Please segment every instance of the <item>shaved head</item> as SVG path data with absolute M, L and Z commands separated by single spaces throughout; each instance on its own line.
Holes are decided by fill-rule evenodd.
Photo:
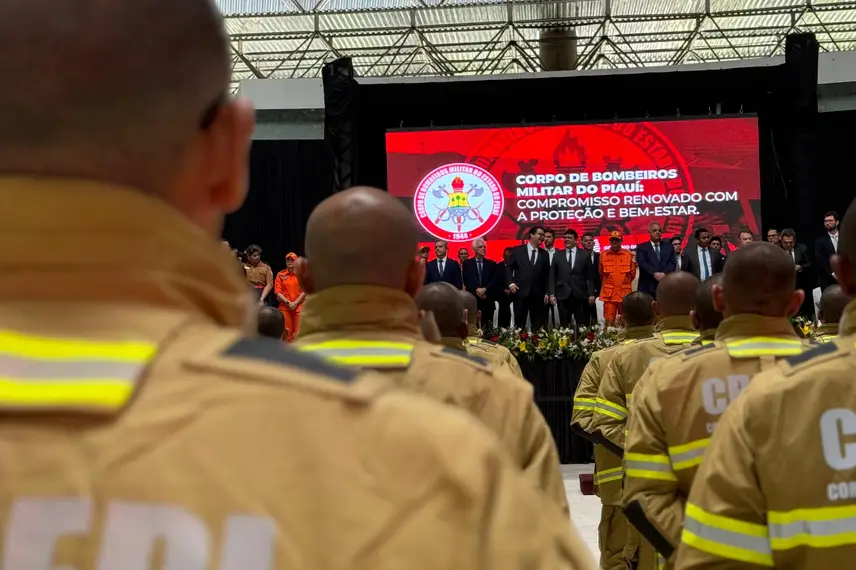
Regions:
M 285 331 L 285 324 L 284 315 L 276 308 L 265 306 L 260 309 L 258 313 L 258 332 L 260 336 L 281 339 Z
M 415 300 L 419 309 L 433 314 L 437 326 L 442 336 L 447 337 L 464 337 L 464 300 L 459 290 L 450 284 L 443 282 L 428 284 L 420 291 Z
M 794 300 L 796 281 L 796 269 L 793 260 L 787 251 L 770 243 L 752 242 L 733 252 L 729 257 L 723 273 L 722 289 L 723 293 L 722 301 L 716 300 L 718 308 L 727 316 L 743 313 L 774 317 L 790 316 Z M 714 291 L 715 298 L 719 295 Z
M 347 285 L 372 285 L 406 291 L 414 296 L 418 291 L 422 277 L 415 275 L 414 270 L 421 262 L 416 259 L 418 236 L 411 213 L 400 201 L 381 190 L 365 187 L 356 187 L 336 194 L 320 203 L 308 218 L 305 240 L 305 247 L 310 278 L 309 290 L 317 292 L 334 286 Z M 382 242 L 385 248 L 379 252 L 370 252 L 366 250 L 367 243 Z
M 653 308 L 654 299 L 647 293 L 636 291 L 625 296 L 622 301 L 622 317 L 625 327 L 635 327 L 653 325 L 655 320 L 655 316 Z
M 716 329 L 723 319 L 722 313 L 716 309 L 713 299 L 713 290 L 714 286 L 721 286 L 723 279 L 722 273 L 716 274 L 699 284 L 696 294 L 695 306 L 693 312 L 699 330 Z
M 821 318 L 824 323 L 839 323 L 846 306 L 851 300 L 843 291 L 841 287 L 837 285 L 833 285 L 826 288 L 822 293 L 819 304 L 819 310 L 821 314 Z
M 464 308 L 467 312 L 467 320 L 468 324 L 473 325 L 477 324 L 478 316 L 478 306 L 476 297 L 467 291 L 461 291 L 460 293 L 464 304 Z
M 683 271 L 666 274 L 660 281 L 656 291 L 657 310 L 659 317 L 680 316 L 688 316 L 695 305 L 695 299 L 699 281 L 695 276 L 688 272 Z

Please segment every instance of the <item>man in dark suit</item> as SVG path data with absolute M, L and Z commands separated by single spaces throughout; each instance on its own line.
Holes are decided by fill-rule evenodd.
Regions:
M 552 298 L 557 303 L 559 311 L 559 319 L 562 327 L 568 327 L 573 317 L 575 331 L 579 326 L 589 326 L 589 309 L 593 304 L 596 294 L 595 271 L 591 261 L 591 256 L 590 252 L 577 246 L 578 233 L 571 228 L 563 232 L 564 250 L 556 250 L 550 269 L 550 290 L 554 293 Z
M 638 245 L 636 251 L 636 259 L 639 269 L 639 277 L 637 290 L 655 296 L 659 281 L 667 274 L 676 271 L 676 255 L 674 249 L 670 243 L 662 240 L 662 226 L 656 222 L 652 222 L 648 228 L 650 241 Z
M 495 261 L 485 258 L 486 244 L 481 237 L 472 242 L 474 257 L 463 261 L 463 282 L 466 290 L 476 298 L 478 310 L 481 314 L 480 329 L 486 332 L 492 328 L 493 319 L 495 311 L 495 303 L 504 285 L 504 273 Z
M 514 305 L 515 326 L 521 329 L 525 328 L 527 315 L 530 318 L 531 331 L 538 331 L 546 325 L 549 296 L 548 285 L 550 270 L 549 253 L 540 247 L 545 238 L 545 229 L 540 226 L 534 226 L 529 231 L 529 239 L 526 244 L 513 248 L 506 269 L 506 283 L 509 290 L 515 294 Z
M 709 247 L 712 235 L 710 231 L 705 228 L 700 228 L 695 231 L 695 245 L 689 245 L 682 251 L 682 270 L 689 272 L 696 276 L 700 281 L 704 281 L 713 275 L 722 271 L 723 263 L 723 256 Z
M 832 285 L 836 284 L 836 279 L 833 275 L 830 259 L 838 251 L 839 229 L 839 218 L 836 212 L 831 211 L 824 214 L 824 227 L 827 233 L 815 241 L 814 251 L 815 263 L 817 271 L 817 284 L 823 290 Z
M 446 241 L 442 240 L 438 240 L 435 244 L 435 259 L 427 263 L 425 275 L 424 284 L 428 284 L 438 282 L 448 282 L 460 290 L 462 287 L 462 279 L 461 268 L 459 264 L 456 260 L 448 258 L 448 245 Z
M 804 300 L 800 308 L 799 314 L 808 317 L 813 318 L 815 314 L 812 290 L 815 282 L 811 274 L 811 262 L 807 247 L 803 244 L 796 242 L 796 238 L 795 231 L 789 227 L 781 231 L 781 246 L 791 257 L 796 267 L 797 275 L 797 281 L 796 285 L 798 289 L 802 289 L 805 293 Z
M 588 312 L 588 326 L 593 326 L 598 324 L 596 300 L 600 294 L 601 286 L 601 278 L 599 272 L 600 253 L 594 250 L 595 241 L 593 235 L 587 232 L 582 235 L 581 240 L 583 248 L 590 253 L 592 266 L 594 274 L 595 286 L 595 299 L 591 300 Z

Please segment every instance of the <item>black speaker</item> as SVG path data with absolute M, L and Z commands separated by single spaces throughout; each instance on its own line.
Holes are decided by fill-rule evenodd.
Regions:
M 818 67 L 819 45 L 814 35 L 809 33 L 789 34 L 786 39 L 784 84 L 785 92 L 792 110 L 798 110 L 816 112 L 817 108 Z
M 351 58 L 340 58 L 324 66 L 322 70 L 325 110 L 325 126 L 324 137 L 327 150 L 333 170 L 333 193 L 352 187 L 354 182 L 354 169 L 356 162 L 356 144 L 357 114 L 359 98 L 359 85 L 356 81 Z

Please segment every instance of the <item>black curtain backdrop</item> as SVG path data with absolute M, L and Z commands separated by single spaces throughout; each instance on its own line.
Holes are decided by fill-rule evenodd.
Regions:
M 850 143 L 856 128 L 856 110 L 818 114 L 818 175 L 815 187 L 815 191 L 822 215 L 826 211 L 835 209 L 841 217 L 856 196 L 856 189 L 854 189 L 853 162 L 853 149 Z M 807 237 L 813 239 L 823 234 L 822 220 L 817 220 L 815 234 Z
M 239 211 L 227 217 L 224 229 L 224 238 L 241 251 L 251 244 L 258 244 L 263 250 L 262 259 L 273 267 L 274 274 L 285 267 L 285 254 L 292 251 L 302 256 L 307 218 L 316 205 L 332 193 L 332 172 L 324 140 L 258 140 L 253 142 L 250 160 L 250 187 L 247 199 Z

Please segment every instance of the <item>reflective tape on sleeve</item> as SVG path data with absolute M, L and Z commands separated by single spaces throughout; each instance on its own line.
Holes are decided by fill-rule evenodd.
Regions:
M 672 466 L 675 471 L 678 471 L 695 467 L 701 464 L 704 453 L 710 442 L 710 438 L 706 438 L 677 446 L 669 447 L 668 451 Z
M 839 547 L 856 544 L 856 505 L 831 507 L 807 508 L 784 512 L 772 511 L 768 513 L 768 523 L 771 546 L 773 550 L 786 550 L 802 546 L 817 548 Z
M 682 542 L 687 545 L 700 551 L 725 559 L 764 566 L 773 567 L 773 559 L 766 526 L 751 523 L 707 512 L 692 503 L 687 503 Z
M 573 409 L 576 410 L 587 410 L 585 409 L 594 410 L 596 407 L 596 399 L 591 398 L 587 398 L 575 397 Z
M 645 454 L 633 452 L 629 452 L 624 454 L 625 466 L 627 477 L 668 481 L 678 481 L 673 471 L 669 456 L 661 454 Z
M 410 366 L 412 359 L 413 345 L 408 343 L 385 342 L 379 341 L 361 341 L 335 340 L 319 343 L 300 346 L 300 350 L 312 353 L 320 357 L 338 364 L 367 368 L 406 368 Z
M 623 476 L 623 467 L 618 467 L 597 471 L 595 474 L 595 480 L 596 484 L 601 485 L 609 482 L 622 480 Z
M 793 339 L 770 337 L 750 337 L 738 340 L 726 341 L 726 346 L 729 356 L 733 358 L 756 358 L 762 356 L 788 356 L 800 354 L 807 348 L 800 339 Z
M 596 398 L 596 406 L 595 413 L 597 413 L 620 420 L 626 420 L 628 413 L 628 409 L 603 398 Z

